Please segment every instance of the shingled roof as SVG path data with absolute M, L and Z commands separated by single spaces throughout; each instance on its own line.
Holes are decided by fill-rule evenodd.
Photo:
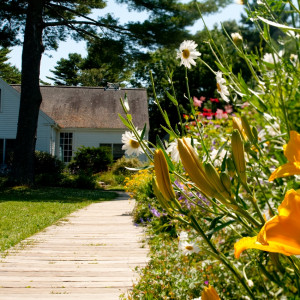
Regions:
M 142 129 L 146 123 L 149 130 L 149 122 L 148 109 L 147 94 L 145 89 L 126 89 L 114 90 L 97 87 L 78 87 L 56 86 L 40 86 L 43 99 L 41 106 L 41 110 L 54 120 L 61 128 L 84 128 L 121 129 L 126 128 L 119 118 L 118 113 L 125 116 L 120 101 L 121 96 L 124 99 L 126 93 L 128 99 L 130 110 L 135 126 Z M 11 86 L 20 92 L 22 86 L 18 85 Z

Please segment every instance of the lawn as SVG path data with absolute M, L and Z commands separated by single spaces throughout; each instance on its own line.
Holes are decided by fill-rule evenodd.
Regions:
M 109 200 L 115 198 L 117 194 L 113 192 L 105 192 L 98 190 L 87 190 L 60 188 L 47 188 L 31 189 L 24 187 L 15 187 L 17 188 L 7 189 L 0 191 L 0 251 L 4 251 L 15 245 L 26 238 L 40 231 L 50 225 L 65 217 L 71 213 L 94 202 Z

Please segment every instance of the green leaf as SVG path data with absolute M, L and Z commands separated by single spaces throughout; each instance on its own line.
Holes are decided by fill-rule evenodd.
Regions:
M 133 128 L 131 126 L 125 118 L 120 114 L 119 115 L 118 113 L 119 117 L 125 126 L 131 130 Z
M 131 123 L 132 119 L 132 115 L 131 114 L 127 114 L 127 118 Z
M 141 134 L 140 140 L 142 140 L 144 137 L 146 130 L 146 125 L 145 123 L 143 130 Z
M 226 68 L 216 61 L 215 62 L 219 69 L 220 70 L 223 72 L 221 73 L 228 74 L 228 70 Z
M 176 106 L 178 106 L 178 103 L 176 99 L 167 91 L 166 92 L 167 97 L 172 101 L 172 103 Z
M 212 229 L 205 234 L 209 237 L 210 237 L 215 233 L 228 226 L 234 223 L 235 222 L 237 221 L 235 220 L 232 220 L 228 221 Z
M 171 137 L 175 138 L 174 133 L 170 130 L 165 127 L 166 126 L 161 125 L 161 126 L 170 136 Z
M 171 126 L 170 123 L 168 115 L 166 111 L 164 111 L 164 118 L 167 124 L 167 125 Z
M 217 224 L 220 220 L 221 219 L 225 216 L 224 215 L 220 215 L 222 216 L 219 216 L 213 219 L 210 224 L 209 229 L 210 229 L 209 232 L 215 228 Z M 208 238 L 211 239 L 212 235 L 211 233 L 209 236 L 208 234 Z

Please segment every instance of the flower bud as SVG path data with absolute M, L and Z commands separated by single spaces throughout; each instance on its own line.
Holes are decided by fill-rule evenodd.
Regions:
M 186 171 L 191 179 L 198 187 L 204 194 L 212 198 L 216 197 L 218 193 L 214 187 L 210 183 L 207 178 L 204 168 L 203 164 L 200 162 L 198 157 L 191 145 L 183 138 L 178 140 L 178 148 L 181 160 L 184 167 Z
M 173 214 L 172 213 L 172 209 L 168 202 L 164 197 L 160 191 L 158 186 L 156 178 L 154 178 L 152 182 L 153 191 L 157 199 L 164 210 L 168 212 L 169 215 Z
M 155 151 L 154 156 L 154 165 L 156 177 L 156 180 L 158 188 L 162 194 L 165 199 L 170 201 L 174 199 L 175 199 L 175 193 L 171 184 L 171 182 L 167 162 L 163 152 L 161 149 L 159 149 Z
M 204 165 L 207 178 L 210 183 L 218 192 L 220 194 L 226 199 L 230 199 L 230 195 L 227 190 L 222 183 L 219 175 L 215 168 L 213 167 L 211 163 L 207 163 Z M 221 197 L 216 196 L 216 198 L 218 198 L 219 199 Z
M 226 189 L 229 194 L 231 194 L 231 182 L 230 178 L 226 173 L 222 172 L 220 175 L 220 179 L 223 185 Z
M 241 180 L 245 185 L 247 181 L 246 174 L 246 166 L 244 154 L 244 147 L 242 139 L 240 134 L 238 130 L 234 130 L 232 134 L 231 144 L 232 148 L 233 159 L 236 170 Z
M 233 129 L 237 129 L 240 133 L 244 140 L 247 141 L 248 139 L 246 134 L 243 128 L 241 119 L 237 117 L 233 117 L 232 119 L 233 123 Z
M 247 119 L 245 116 L 242 116 L 241 119 L 242 127 L 248 139 L 253 143 L 255 143 L 255 139 L 254 137 L 251 129 Z

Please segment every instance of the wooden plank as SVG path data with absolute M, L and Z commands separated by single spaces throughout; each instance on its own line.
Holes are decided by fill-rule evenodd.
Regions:
M 115 200 L 99 203 L 94 203 L 87 207 L 68 216 L 68 221 L 64 221 L 50 227 L 30 238 L 6 253 L 2 253 L 0 261 L 0 300 L 7 300 L 35 299 L 44 300 L 69 299 L 110 300 L 119 299 L 119 295 L 126 292 L 138 278 L 138 274 L 133 271 L 136 266 L 144 266 L 149 259 L 147 255 L 148 249 L 144 242 L 144 236 L 142 228 L 134 226 L 130 214 L 134 206 L 134 200 Z

